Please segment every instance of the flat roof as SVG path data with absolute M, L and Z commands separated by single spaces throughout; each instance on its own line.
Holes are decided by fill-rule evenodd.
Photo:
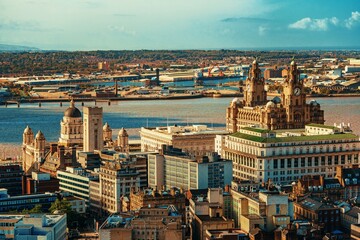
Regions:
M 237 133 L 232 134 L 231 136 L 248 140 L 256 142 L 264 143 L 268 143 L 289 142 L 310 141 L 330 140 L 351 139 L 359 139 L 359 136 L 349 133 L 330 134 L 324 135 L 318 135 L 298 136 L 278 137 L 274 137 L 266 138 L 237 132 Z
M 260 133 L 267 133 L 271 132 L 271 130 L 258 128 L 246 127 L 242 127 L 241 129 L 255 132 Z
M 321 124 L 310 123 L 312 124 L 308 124 L 305 126 L 317 127 L 321 128 L 334 129 L 338 129 L 338 128 L 334 126 L 330 126 Z

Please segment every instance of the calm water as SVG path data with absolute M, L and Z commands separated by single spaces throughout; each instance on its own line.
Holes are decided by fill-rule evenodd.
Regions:
M 225 128 L 225 116 L 226 108 L 229 104 L 232 98 L 203 98 L 199 99 L 172 100 L 136 101 L 130 101 L 114 102 L 109 107 L 106 102 L 97 104 L 103 107 L 104 117 L 104 122 L 108 122 L 114 130 L 114 136 L 122 126 L 129 130 L 130 137 L 134 138 L 138 138 L 138 131 L 141 126 L 164 126 L 174 124 L 206 124 L 211 127 L 220 128 Z M 0 143 L 21 144 L 23 131 L 27 124 L 32 128 L 35 134 L 40 129 L 43 133 L 48 141 L 57 141 L 60 129 L 60 121 L 63 116 L 63 112 L 69 107 L 65 104 L 61 108 L 58 103 L 43 103 L 40 109 L 37 104 L 23 104 L 18 109 L 16 105 L 4 106 L 0 106 Z M 326 124 L 331 125 L 342 122 L 346 123 L 350 122 L 355 133 L 360 134 L 360 98 L 352 97 L 344 98 L 320 98 L 316 99 L 321 105 L 325 112 Z M 85 103 L 85 106 L 93 106 L 93 103 Z M 82 108 L 78 102 L 78 107 L 81 111 Z

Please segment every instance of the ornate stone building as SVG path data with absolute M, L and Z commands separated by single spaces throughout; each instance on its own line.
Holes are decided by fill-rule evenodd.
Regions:
M 42 132 L 40 130 L 36 135 L 34 140 L 34 135 L 31 128 L 27 126 L 24 131 L 23 136 L 22 155 L 23 165 L 23 169 L 25 173 L 26 174 L 30 173 L 34 170 L 38 170 L 39 165 L 41 161 L 45 156 L 45 138 Z
M 245 83 L 244 99 L 242 100 L 235 98 L 227 109 L 226 118 L 226 130 L 232 133 L 239 131 L 241 127 L 254 126 L 271 130 L 280 129 L 285 129 L 304 128 L 306 124 L 313 123 L 324 124 L 324 113 L 319 104 L 315 101 L 311 101 L 310 103 L 306 103 L 306 94 L 304 91 L 303 82 L 300 78 L 300 74 L 294 61 L 292 61 L 283 85 L 283 91 L 280 97 L 276 97 L 269 101 L 267 99 L 267 95 L 265 89 L 265 82 L 261 75 L 261 71 L 256 60 L 252 64 L 249 76 Z
M 60 123 L 61 127 L 61 131 L 59 141 L 59 145 L 64 145 L 62 146 L 68 147 L 77 145 L 78 146 L 82 146 L 83 142 L 83 121 L 81 113 L 79 109 L 75 107 L 74 101 L 72 100 L 71 99 L 70 106 L 66 111 L 65 110 L 64 116 Z
M 117 141 L 117 142 L 120 152 L 129 152 L 129 137 L 127 131 L 123 128 L 121 128 L 118 134 Z

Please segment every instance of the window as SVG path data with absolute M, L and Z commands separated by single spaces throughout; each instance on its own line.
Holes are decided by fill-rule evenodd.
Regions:
M 285 159 L 281 159 L 280 162 L 280 168 L 285 168 Z
M 276 204 L 276 214 L 279 215 L 280 213 L 280 204 Z
M 278 160 L 276 159 L 273 160 L 273 165 L 274 169 L 277 169 L 278 167 Z
M 290 168 L 292 167 L 292 159 L 287 159 L 287 167 Z

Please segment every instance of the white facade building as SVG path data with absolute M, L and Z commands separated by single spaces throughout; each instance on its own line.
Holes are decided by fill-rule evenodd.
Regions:
M 359 155 L 360 145 L 359 136 L 351 133 L 343 132 L 344 128 L 333 127 L 316 124 L 308 124 L 305 129 L 299 129 L 277 130 L 273 131 L 269 130 L 254 128 L 248 128 L 242 129 L 237 133 L 225 137 L 225 143 L 222 150 L 222 157 L 233 161 L 233 176 L 235 180 L 248 180 L 264 182 L 270 179 L 277 183 L 289 183 L 299 178 L 304 175 L 324 175 L 327 177 L 334 177 L 336 172 L 336 166 L 342 166 L 346 168 L 359 163 Z

